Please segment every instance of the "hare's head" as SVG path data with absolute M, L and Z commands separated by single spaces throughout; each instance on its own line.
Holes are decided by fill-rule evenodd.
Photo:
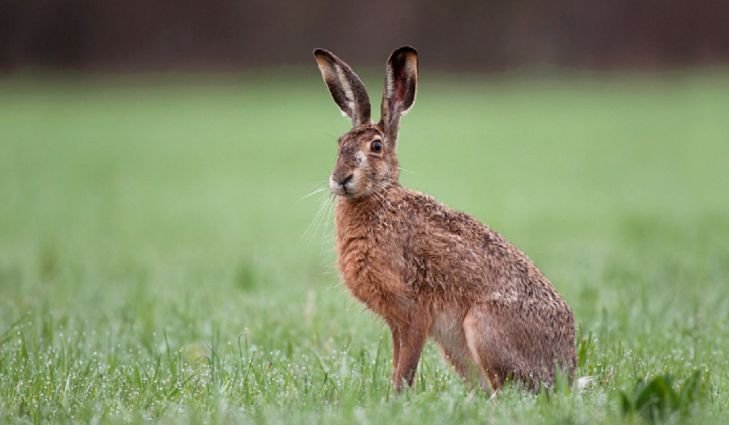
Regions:
M 371 121 L 369 96 L 362 81 L 347 64 L 327 50 L 315 49 L 314 55 L 323 78 L 334 100 L 344 115 L 351 119 L 353 128 L 338 139 L 339 150 L 336 165 L 329 182 L 332 192 L 337 195 L 353 198 L 369 195 L 390 185 L 397 182 L 399 175 L 399 166 L 396 154 L 396 145 L 400 118 L 411 108 L 415 101 L 417 82 L 417 52 L 411 47 L 401 47 L 393 52 L 387 62 L 385 85 L 381 108 L 381 120 L 376 124 Z

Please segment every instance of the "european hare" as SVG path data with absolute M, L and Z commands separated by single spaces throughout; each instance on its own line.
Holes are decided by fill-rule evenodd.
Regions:
M 393 354 L 392 384 L 397 391 L 405 384 L 412 385 L 420 355 L 427 337 L 431 336 L 441 347 L 446 358 L 465 379 L 478 379 L 496 393 L 507 379 L 518 380 L 533 390 L 553 384 L 556 371 L 561 370 L 571 378 L 575 369 L 574 320 L 570 308 L 527 256 L 494 231 L 467 214 L 450 209 L 429 196 L 406 189 L 399 184 L 399 169 L 396 148 L 400 118 L 414 105 L 418 78 L 417 51 L 407 46 L 395 50 L 387 61 L 384 93 L 381 106 L 381 121 L 371 122 L 369 97 L 363 83 L 347 64 L 327 50 L 315 49 L 314 55 L 324 80 L 336 104 L 352 120 L 353 128 L 338 139 L 338 157 L 329 181 L 331 191 L 337 195 L 336 216 L 337 263 L 344 281 L 353 295 L 386 321 L 392 332 Z

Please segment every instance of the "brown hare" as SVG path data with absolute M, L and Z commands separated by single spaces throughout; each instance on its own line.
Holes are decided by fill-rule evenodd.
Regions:
M 558 370 L 572 379 L 575 370 L 574 320 L 571 310 L 548 280 L 526 256 L 499 234 L 467 214 L 450 209 L 428 196 L 402 187 L 399 183 L 399 165 L 396 153 L 399 119 L 414 105 L 418 79 L 418 62 L 416 49 L 406 46 L 395 50 L 388 59 L 380 122 L 371 122 L 369 97 L 362 81 L 347 64 L 327 50 L 315 49 L 314 55 L 323 78 L 336 104 L 352 121 L 353 128 L 338 139 L 338 159 L 329 180 L 330 190 L 336 195 L 336 233 L 338 264 L 344 282 L 354 296 L 383 318 L 391 329 L 393 349 L 392 384 L 397 391 L 405 384 L 412 385 L 422 349 L 429 335 L 439 344 L 446 358 L 466 380 L 477 380 L 496 393 L 507 380 L 515 380 L 534 390 L 552 385 Z

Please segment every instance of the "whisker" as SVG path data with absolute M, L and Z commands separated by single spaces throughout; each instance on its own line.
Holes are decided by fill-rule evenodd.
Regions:
M 399 170 L 407 172 L 407 173 L 419 176 L 423 176 L 423 174 L 422 173 L 407 169 L 402 167 L 398 167 L 399 169 Z
M 328 189 L 328 187 L 321 187 L 316 189 L 315 189 L 311 192 L 303 196 L 298 200 L 301 201 L 302 201 L 314 195 L 322 192 Z
M 332 228 L 330 227 L 332 222 L 332 212 L 334 208 L 334 202 L 335 196 L 331 194 L 322 200 L 321 206 L 315 219 L 315 223 L 310 234 L 309 242 L 313 241 L 315 235 L 323 235 L 323 238 L 328 240 L 333 234 Z
M 306 241 L 309 242 L 313 239 L 314 234 L 318 231 L 320 220 L 322 219 L 324 211 L 326 210 L 328 198 L 324 197 L 322 200 L 312 221 L 309 225 L 305 231 L 303 235 Z
M 330 193 L 329 200 L 329 207 L 327 213 L 325 224 L 324 235 L 327 240 L 333 239 L 335 231 L 333 224 L 334 221 L 333 218 L 335 206 L 335 195 Z

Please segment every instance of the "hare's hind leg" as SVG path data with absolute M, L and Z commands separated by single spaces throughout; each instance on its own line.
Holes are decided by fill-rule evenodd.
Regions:
M 454 368 L 459 375 L 468 383 L 472 383 L 479 382 L 479 369 L 471 356 L 465 342 L 465 337 L 462 337 L 462 346 L 448 346 L 442 343 L 439 343 L 445 358 Z M 482 387 L 484 384 L 489 385 L 485 382 L 481 382 Z
M 467 346 L 474 361 L 480 368 L 483 378 L 489 382 L 493 393 L 497 392 L 503 385 L 506 378 L 512 376 L 519 368 L 518 354 L 512 349 L 509 336 L 500 331 L 499 326 L 504 324 L 498 322 L 496 317 L 488 309 L 486 305 L 476 305 L 469 310 L 464 319 L 463 326 Z
M 434 315 L 433 324 L 431 328 L 431 335 L 442 350 L 444 358 L 450 363 L 461 377 L 469 384 L 479 382 L 479 369 L 476 363 L 474 362 L 466 343 L 466 339 L 463 328 L 463 319 L 465 312 L 461 312 L 457 310 L 447 310 Z M 487 385 L 489 383 L 481 381 L 481 386 Z

